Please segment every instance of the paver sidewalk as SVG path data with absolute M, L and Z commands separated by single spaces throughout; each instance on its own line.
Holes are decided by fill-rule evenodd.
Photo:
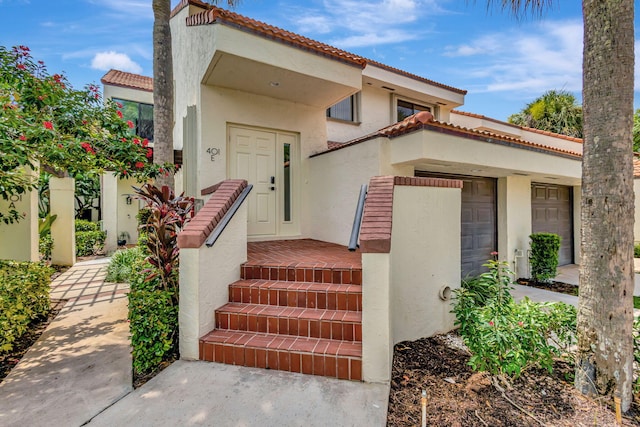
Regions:
M 127 316 L 127 285 L 105 283 L 106 263 L 93 262 L 79 263 L 54 280 L 51 291 L 52 299 L 69 299 L 65 306 L 36 343 L 0 385 L 0 426 L 80 426 L 117 400 L 131 391 L 131 362 Z

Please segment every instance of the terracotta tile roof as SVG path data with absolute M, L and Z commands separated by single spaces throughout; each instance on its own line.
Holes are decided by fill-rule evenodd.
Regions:
M 546 131 L 529 127 L 517 125 L 507 122 L 499 120 L 489 117 L 483 115 L 456 110 L 452 110 L 451 113 L 457 114 L 470 117 L 486 120 L 520 129 L 531 132 L 563 139 L 574 142 L 582 143 L 583 139 L 570 136 Z
M 420 112 L 407 118 L 401 122 L 396 123 L 371 134 L 362 137 L 342 144 L 313 155 L 311 157 L 334 151 L 379 137 L 384 137 L 393 138 L 418 130 L 426 130 L 444 133 L 469 139 L 527 149 L 559 155 L 570 158 L 579 159 L 583 156 L 579 153 L 521 139 L 482 130 L 471 129 L 435 120 L 430 112 Z
M 212 24 L 219 22 L 248 31 L 255 34 L 299 48 L 330 57 L 359 67 L 364 68 L 366 64 L 366 60 L 356 55 L 277 27 L 255 20 L 221 8 L 211 7 L 210 9 L 187 17 L 187 26 L 192 26 Z
M 328 149 L 332 149 L 337 148 L 343 145 L 343 143 L 331 141 L 327 141 L 327 145 Z
M 400 75 L 461 94 L 466 94 L 467 91 L 443 84 L 381 63 L 373 60 L 367 59 L 326 44 L 305 37 L 300 35 L 214 6 L 195 0 L 182 0 L 172 12 L 172 16 L 189 5 L 201 6 L 205 11 L 193 15 L 187 18 L 187 26 L 212 24 L 216 22 L 220 22 L 243 28 L 267 38 L 293 45 L 293 46 L 353 63 L 363 68 L 367 65 L 379 67 Z
M 111 69 L 101 78 L 101 82 L 108 85 L 124 87 L 152 92 L 153 90 L 153 78 L 136 74 L 121 71 L 113 69 Z

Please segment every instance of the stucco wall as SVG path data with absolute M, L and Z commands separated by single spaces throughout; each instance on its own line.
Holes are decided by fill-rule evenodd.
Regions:
M 112 99 L 114 98 L 132 101 L 149 104 L 153 104 L 153 92 L 139 90 L 117 86 L 108 85 L 104 85 L 104 90 L 103 97 L 106 99 Z
M 360 95 L 360 124 L 345 123 L 328 119 L 326 122 L 327 126 L 327 134 L 328 140 L 338 142 L 346 142 L 354 139 L 374 132 L 391 124 L 392 102 L 390 93 L 388 91 L 364 85 Z
M 38 261 L 39 257 L 39 249 L 38 242 L 39 238 L 38 229 L 38 191 L 29 191 L 21 195 L 15 195 L 9 200 L 5 200 L 0 197 L 0 211 L 7 212 L 14 209 L 20 214 L 26 214 L 25 218 L 17 223 L 11 224 L 0 224 L 0 259 L 7 259 L 21 261 Z M 36 173 L 32 172 L 31 173 L 35 180 Z
M 216 308 L 220 307 L 229 301 L 228 286 L 240 278 L 240 265 L 247 261 L 247 226 L 247 203 L 243 203 L 215 244 L 210 248 L 204 245 L 199 248 L 182 248 L 180 252 L 180 305 L 179 316 L 180 338 L 180 358 L 197 360 L 199 356 L 198 342 L 200 337 L 214 329 L 215 325 L 214 313 Z
M 348 244 L 361 185 L 368 184 L 370 178 L 379 174 L 379 162 L 380 140 L 371 140 L 309 159 L 309 191 L 313 194 L 314 208 L 310 212 L 310 237 L 320 240 L 344 245 Z
M 574 184 L 579 183 L 581 176 L 581 164 L 580 159 L 566 158 L 546 153 L 464 138 L 458 136 L 425 130 L 414 132 L 392 141 L 399 141 L 392 145 L 391 160 L 392 164 L 413 163 L 418 163 L 422 160 L 437 161 L 452 161 L 457 163 L 497 168 L 505 170 L 517 170 L 523 173 L 549 175 L 553 176 L 560 175 L 566 177 Z
M 531 220 L 531 178 L 521 176 L 510 176 L 503 178 L 499 178 L 497 183 L 498 197 L 498 209 L 497 213 L 498 227 L 498 247 L 499 259 L 507 261 L 512 271 L 516 273 L 517 277 L 524 277 L 528 276 L 527 265 L 527 251 L 529 247 L 529 237 L 532 229 Z M 519 255 L 523 255 L 516 259 L 516 249 Z
M 416 339 L 448 331 L 453 328 L 455 317 L 451 312 L 451 299 L 444 301 L 439 298 L 439 293 L 442 288 L 447 286 L 452 290 L 460 287 L 460 227 L 461 189 L 403 186 L 395 186 L 394 193 L 392 237 L 391 242 L 391 291 L 393 343 Z

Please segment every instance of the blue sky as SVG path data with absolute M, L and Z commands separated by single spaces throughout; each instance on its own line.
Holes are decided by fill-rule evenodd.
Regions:
M 577 1 L 558 1 L 540 18 L 517 19 L 495 8 L 487 9 L 485 0 L 385 0 L 367 1 L 345 0 L 242 0 L 236 12 L 445 84 L 469 90 L 462 110 L 478 113 L 504 120 L 548 89 L 566 89 L 580 97 L 581 79 L 582 27 L 581 4 Z M 0 0 L 0 43 L 5 46 L 28 45 L 37 59 L 45 60 L 50 72 L 64 71 L 75 88 L 97 81 L 110 68 L 152 75 L 152 17 L 151 0 Z M 640 64 L 636 64 L 636 76 L 640 75 Z

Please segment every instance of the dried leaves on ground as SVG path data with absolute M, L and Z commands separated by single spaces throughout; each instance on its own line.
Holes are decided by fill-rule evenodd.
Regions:
M 605 404 L 586 397 L 572 387 L 573 368 L 566 363 L 559 361 L 555 363 L 553 374 L 539 370 L 527 371 L 508 388 L 503 382 L 497 385 L 505 391 L 499 391 L 489 376 L 483 373 L 474 373 L 468 365 L 469 353 L 462 349 L 459 337 L 449 334 L 408 342 L 399 343 L 395 346 L 387 426 L 420 426 L 422 413 L 421 406 L 421 393 L 423 389 L 427 391 L 426 411 L 426 426 L 558 426 L 616 426 L 615 415 Z M 636 400 L 630 414 L 624 418 L 623 425 L 628 426 L 640 425 L 639 405 Z

